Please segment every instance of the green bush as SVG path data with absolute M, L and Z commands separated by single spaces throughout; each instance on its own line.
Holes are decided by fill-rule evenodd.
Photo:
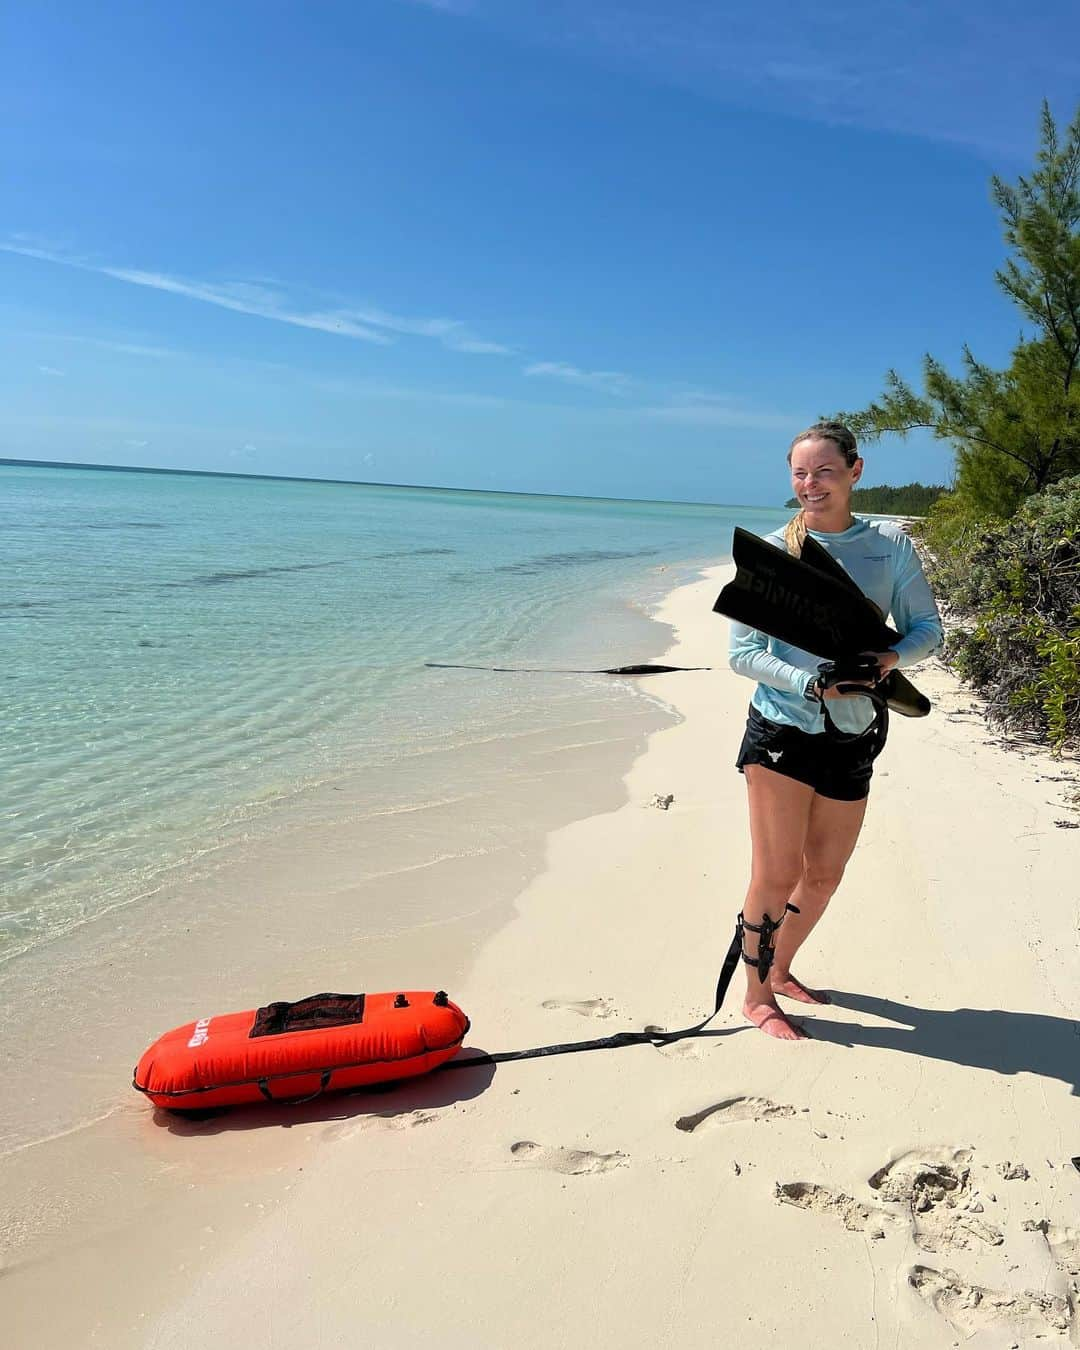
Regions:
M 987 698 L 991 716 L 1010 731 L 1030 730 L 1057 750 L 1080 743 L 1080 475 L 1062 480 L 1029 497 L 1010 520 L 976 519 L 962 500 L 952 495 L 935 502 L 922 536 L 932 556 L 929 572 L 940 598 L 961 624 L 949 638 L 947 652 L 958 672 Z

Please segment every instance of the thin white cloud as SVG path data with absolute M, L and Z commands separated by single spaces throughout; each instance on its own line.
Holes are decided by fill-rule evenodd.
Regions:
M 696 391 L 691 393 L 679 392 L 663 403 L 640 407 L 634 411 L 639 415 L 654 420 L 683 426 L 723 428 L 736 427 L 778 431 L 790 428 L 798 423 L 798 417 L 780 412 L 745 407 L 731 396 Z
M 90 345 L 122 354 L 159 359 L 172 358 L 186 354 L 177 350 L 156 346 L 118 341 L 74 334 L 47 334 L 51 340 Z
M 522 372 L 528 377 L 544 377 L 556 379 L 582 387 L 620 396 L 626 396 L 634 382 L 624 372 L 603 370 L 585 370 L 567 363 L 546 361 L 529 364 Z
M 359 322 L 398 333 L 427 337 L 438 341 L 451 350 L 480 354 L 509 355 L 514 350 L 502 344 L 479 339 L 472 335 L 462 321 L 438 318 L 428 319 L 413 319 L 392 314 L 377 308 L 366 307 L 344 311 Z
M 424 8 L 428 8 L 447 13 L 465 14 L 469 12 L 473 7 L 469 0 L 406 0 L 407 3 Z
M 47 365 L 38 365 L 39 372 L 47 376 L 54 377 L 64 377 L 67 373 L 60 369 Z
M 16 254 L 105 276 L 131 284 L 158 290 L 217 306 L 232 311 L 381 344 L 388 344 L 392 339 L 332 314 L 306 314 L 286 307 L 272 291 L 245 283 L 210 284 L 173 277 L 162 273 L 90 263 L 49 249 L 17 243 L 0 243 L 0 251 Z
M 471 408 L 489 408 L 517 406 L 514 401 L 498 395 L 458 391 L 435 390 L 416 386 L 397 384 L 376 380 L 360 380 L 318 376 L 304 381 L 321 393 L 337 397 L 427 403 L 440 403 Z
M 291 308 L 271 291 L 242 283 L 212 284 L 178 278 L 161 273 L 133 269 L 90 265 L 52 256 L 46 260 L 78 267 L 136 285 L 159 290 L 229 310 L 302 328 L 387 346 L 393 339 L 353 320 L 346 312 L 305 312 Z
M 161 272 L 96 263 L 35 244 L 23 243 L 16 237 L 0 244 L 1 251 L 101 275 L 129 284 L 149 288 L 232 311 L 332 335 L 384 345 L 394 343 L 397 334 L 429 338 L 452 350 L 470 354 L 509 355 L 513 349 L 478 337 L 460 320 L 440 318 L 414 318 L 396 315 L 379 309 L 343 305 L 314 311 L 301 308 L 283 292 L 262 284 L 244 281 L 208 282 L 177 277 Z
M 111 277 L 132 284 L 150 287 L 261 317 L 381 343 L 393 342 L 396 334 L 424 338 L 456 351 L 495 355 L 513 355 L 513 348 L 476 337 L 461 320 L 405 317 L 372 306 L 303 312 L 285 305 L 274 282 L 248 280 L 214 284 L 188 281 L 153 272 L 90 263 L 33 242 L 11 242 L 11 236 L 0 250 Z M 520 373 L 528 379 L 554 380 L 621 401 L 618 415 L 652 419 L 687 426 L 785 428 L 795 420 L 778 413 L 748 409 L 729 395 L 640 378 L 618 370 L 584 368 L 565 361 L 534 361 L 523 366 Z M 340 379 L 318 376 L 304 381 L 325 394 L 350 398 L 402 400 L 480 408 L 546 405 L 524 404 L 505 395 L 455 390 L 433 390 L 375 380 Z M 157 358 L 178 357 L 195 359 L 193 354 L 158 346 L 85 335 L 50 334 L 55 340 L 93 345 L 127 355 Z M 246 361 L 252 365 L 303 378 L 303 373 L 274 362 Z M 632 394 L 651 403 L 628 408 L 624 401 Z M 60 369 L 41 366 L 42 373 L 64 375 Z
M 460 334 L 455 334 L 444 340 L 444 344 L 453 350 L 470 354 L 493 355 L 510 355 L 514 353 L 514 349 L 505 345 Z
M 127 439 L 124 443 L 126 447 L 134 449 L 141 449 L 146 447 L 151 443 L 147 440 L 143 439 Z

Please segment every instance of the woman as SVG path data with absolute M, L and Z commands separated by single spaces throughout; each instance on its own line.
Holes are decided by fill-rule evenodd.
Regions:
M 752 843 L 752 875 L 743 910 L 743 958 L 747 965 L 746 1018 L 777 1039 L 796 1040 L 807 1034 L 778 1007 L 777 995 L 812 1004 L 828 1002 L 826 995 L 803 985 L 791 971 L 793 958 L 819 919 L 840 882 L 863 824 L 874 753 L 881 744 L 874 736 L 844 740 L 826 733 L 823 699 L 829 702 L 830 719 L 842 732 L 857 733 L 871 726 L 875 709 L 868 698 L 823 686 L 817 657 L 738 623 L 732 625 L 730 664 L 735 671 L 757 681 L 737 765 L 747 782 Z M 850 511 L 851 493 L 864 468 L 853 434 L 840 423 L 821 421 L 794 438 L 788 456 L 794 492 L 801 509 L 785 529 L 767 537 L 770 542 L 798 556 L 808 533 L 829 551 L 903 636 L 890 651 L 868 653 L 878 667 L 872 685 L 894 668 L 919 662 L 940 645 L 943 633 L 935 602 L 910 539 L 894 525 L 855 520 Z M 764 979 L 759 977 L 759 947 L 765 947 Z

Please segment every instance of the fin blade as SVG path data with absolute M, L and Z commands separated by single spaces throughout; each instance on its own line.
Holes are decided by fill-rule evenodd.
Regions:
M 755 535 L 736 526 L 733 544 L 733 555 L 737 570 L 735 579 L 722 589 L 713 609 L 825 660 L 839 660 L 866 650 L 882 650 L 899 640 L 900 635 L 887 625 L 858 588 L 853 589 Z
M 812 538 L 806 539 L 803 558 L 796 558 L 749 531 L 735 527 L 732 551 L 737 570 L 735 579 L 722 589 L 713 610 L 825 660 L 839 661 L 863 651 L 883 651 L 895 645 L 901 635 L 886 622 L 877 607 L 832 556 Z M 923 717 L 931 711 L 931 703 L 899 670 L 893 670 L 882 685 L 890 708 L 907 717 Z

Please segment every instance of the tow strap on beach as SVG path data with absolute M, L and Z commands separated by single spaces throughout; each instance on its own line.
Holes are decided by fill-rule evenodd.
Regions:
M 596 1039 L 548 1045 L 513 1051 L 474 1054 L 464 1058 L 459 1055 L 440 1066 L 437 1072 L 478 1067 L 513 1061 L 590 1051 L 622 1048 L 627 1046 L 649 1044 L 657 1048 L 702 1034 L 719 1013 L 733 976 L 742 955 L 742 927 L 740 923 L 736 930 L 723 962 L 717 984 L 712 1012 L 697 1024 L 683 1029 L 669 1031 L 658 1027 L 651 1027 L 639 1032 L 622 1032 Z
M 639 676 L 655 674 L 694 671 L 711 671 L 712 667 L 686 667 L 647 663 L 600 669 L 531 668 L 515 667 L 488 667 L 477 665 L 464 665 L 426 661 L 425 666 L 429 668 L 482 671 L 500 673 L 541 673 L 629 675 Z

